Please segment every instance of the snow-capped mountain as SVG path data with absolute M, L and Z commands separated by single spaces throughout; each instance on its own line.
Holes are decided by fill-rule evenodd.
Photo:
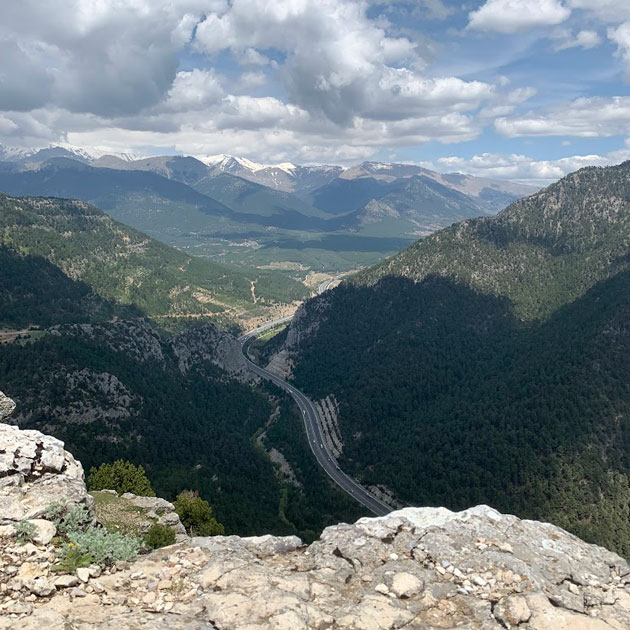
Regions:
M 402 179 L 416 177 L 426 177 L 449 188 L 473 197 L 495 200 L 498 207 L 514 198 L 531 194 L 537 190 L 533 187 L 503 180 L 494 180 L 475 177 L 460 173 L 439 173 L 417 165 L 368 161 L 347 168 L 333 165 L 302 166 L 289 162 L 274 164 L 256 162 L 247 158 L 222 154 L 217 155 L 177 156 L 161 156 L 141 158 L 131 153 L 114 153 L 105 149 L 96 148 L 87 150 L 67 143 L 63 143 L 37 149 L 24 149 L 0 145 L 0 160 L 28 165 L 40 163 L 52 158 L 68 158 L 96 166 L 124 170 L 147 170 L 191 184 L 205 177 L 214 177 L 226 173 L 283 192 L 292 193 L 305 197 L 338 179 L 348 182 L 367 179 L 387 183 Z
M 129 152 L 125 153 L 113 153 L 105 149 L 91 149 L 87 150 L 77 146 L 65 143 L 60 143 L 44 147 L 29 149 L 0 145 L 0 161 L 16 162 L 21 163 L 36 163 L 43 162 L 52 158 L 67 158 L 90 164 L 96 160 L 106 155 L 112 155 L 125 162 L 130 162 L 139 159 L 139 156 Z
M 198 160 L 209 166 L 213 174 L 228 173 L 280 191 L 306 194 L 319 187 L 328 183 L 343 173 L 344 169 L 339 166 L 301 166 L 288 162 L 276 164 L 266 164 L 255 162 L 245 158 L 222 154 L 210 156 L 196 156 Z

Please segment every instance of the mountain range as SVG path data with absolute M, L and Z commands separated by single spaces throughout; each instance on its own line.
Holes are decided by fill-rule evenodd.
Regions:
M 71 197 L 90 202 L 121 221 L 171 245 L 227 263 L 253 267 L 282 263 L 302 270 L 302 280 L 309 271 L 343 271 L 380 260 L 414 240 L 461 219 L 492 214 L 511 201 L 536 189 L 516 184 L 479 179 L 459 174 L 442 175 L 418 166 L 367 162 L 355 167 L 323 166 L 265 165 L 230 156 L 193 157 L 169 156 L 135 159 L 131 156 L 93 155 L 77 147 L 51 147 L 30 153 L 0 148 L 0 191 L 10 194 Z
M 262 348 L 262 356 L 271 359 L 270 368 L 292 371 L 295 384 L 314 400 L 334 400 L 343 444 L 340 466 L 368 485 L 384 484 L 404 503 L 458 507 L 481 501 L 527 518 L 549 520 L 592 541 L 630 554 L 630 390 L 627 377 L 630 367 L 630 161 L 614 167 L 582 169 L 536 194 L 515 202 L 496 216 L 466 220 L 429 236 L 391 258 L 352 277 L 301 307 L 289 328 Z
M 456 509 L 483 502 L 528 518 L 550 520 L 584 538 L 630 554 L 630 389 L 625 375 L 630 371 L 630 162 L 615 167 L 584 169 L 527 198 L 518 199 L 495 216 L 468 218 L 426 236 L 394 256 L 364 270 L 301 306 L 289 329 L 258 349 L 271 368 L 290 372 L 296 385 L 333 415 L 340 434 L 340 466 L 367 486 L 378 487 L 405 504 L 444 505 Z M 162 328 L 143 329 L 142 318 L 205 313 L 232 323 L 234 314 L 253 308 L 281 306 L 309 292 L 293 272 L 238 271 L 170 247 L 116 221 L 84 201 L 1 196 L 2 269 L 0 321 L 15 328 L 35 323 L 48 328 L 32 338 L 1 346 L 0 371 L 25 410 L 24 424 L 60 434 L 91 462 L 87 444 L 100 443 L 94 457 L 112 458 L 129 423 L 140 428 L 125 455 L 145 462 L 167 496 L 187 478 L 208 451 L 219 473 L 216 486 L 204 476 L 195 477 L 232 531 L 313 532 L 329 519 L 352 513 L 353 506 L 319 479 L 301 432 L 301 420 L 276 388 L 264 386 L 250 399 L 230 375 L 205 365 L 230 356 L 224 345 L 197 355 L 208 333 L 197 332 L 182 345 Z M 371 176 L 339 177 L 301 197 L 224 172 L 210 176 L 207 165 L 190 158 L 162 158 L 121 169 L 60 156 L 37 162 L 5 162 L 0 170 L 2 185 L 66 196 L 75 191 L 95 197 L 110 214 L 121 213 L 165 230 L 175 216 L 181 225 L 203 216 L 209 224 L 290 233 L 272 223 L 302 216 L 314 232 L 319 222 L 338 225 L 339 237 L 357 212 L 379 216 L 410 219 L 415 206 L 434 214 L 473 215 L 483 184 L 458 178 L 449 188 L 428 173 L 362 165 Z M 105 409 L 103 419 L 78 432 L 71 426 L 79 407 Z M 259 195 L 309 207 L 255 212 Z M 250 528 L 229 501 L 235 491 L 254 516 Z M 253 455 L 261 446 L 278 465 L 275 471 Z M 173 448 L 168 464 L 160 465 L 164 440 Z M 206 427 L 206 409 L 226 410 Z M 227 468 L 220 462 L 223 445 L 234 453 Z M 202 430 L 202 451 L 187 444 Z M 145 433 L 158 417 L 157 442 Z M 221 194 L 214 197 L 202 192 L 210 184 Z M 327 203 L 329 193 L 336 200 L 337 214 Z M 229 407 L 233 395 L 244 405 Z M 348 184 L 365 196 L 348 193 Z M 30 385 L 24 371 L 37 376 Z M 260 483 L 247 485 L 252 473 Z M 121 403 L 132 415 L 119 414 Z

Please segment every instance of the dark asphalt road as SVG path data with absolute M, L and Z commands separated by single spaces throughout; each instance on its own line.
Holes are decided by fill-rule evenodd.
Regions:
M 319 417 L 313 403 L 299 390 L 281 378 L 271 373 L 252 362 L 247 355 L 246 348 L 247 341 L 261 332 L 281 322 L 279 320 L 265 325 L 243 335 L 239 339 L 245 357 L 250 370 L 257 375 L 270 381 L 290 394 L 298 406 L 302 415 L 310 447 L 319 464 L 333 481 L 342 489 L 365 507 L 377 515 L 381 516 L 390 512 L 394 509 L 376 497 L 366 489 L 340 470 L 334 458 L 324 443 Z

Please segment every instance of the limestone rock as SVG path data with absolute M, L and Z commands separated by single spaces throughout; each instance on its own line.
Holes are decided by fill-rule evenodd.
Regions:
M 0 422 L 3 422 L 11 416 L 15 409 L 16 405 L 14 401 L 10 398 L 5 395 L 1 390 L 0 392 Z
M 518 595 L 504 598 L 499 601 L 493 612 L 495 618 L 502 622 L 504 626 L 508 628 L 515 627 L 529 620 L 531 616 L 531 611 L 528 606 L 527 601 L 523 596 Z
M 39 519 L 45 512 L 46 506 L 62 498 L 68 503 L 82 504 L 91 509 L 92 501 L 86 490 L 82 466 L 71 454 L 64 450 L 64 444 L 60 440 L 33 430 L 21 430 L 17 427 L 0 423 L 0 525 L 27 519 Z
M 52 594 L 56 589 L 54 584 L 45 577 L 38 577 L 31 580 L 25 580 L 24 583 L 25 587 L 32 593 L 39 597 L 44 597 Z
M 232 377 L 242 382 L 250 380 L 251 376 L 242 353 L 240 343 L 233 337 L 222 331 L 211 323 L 195 326 L 175 336 L 172 341 L 172 346 L 178 361 L 180 371 L 184 374 L 188 373 L 194 365 L 200 365 L 204 362 L 210 362 L 224 370 Z
M 458 513 L 438 508 L 408 508 L 381 518 L 367 519 L 326 528 L 319 540 L 306 547 L 296 538 L 222 536 L 192 539 L 139 558 L 129 567 L 116 572 L 104 571 L 95 590 L 92 579 L 82 588 L 69 591 L 72 602 L 60 589 L 47 600 L 37 596 L 32 611 L 25 607 L 19 628 L 37 628 L 35 621 L 50 619 L 52 628 L 58 612 L 65 620 L 64 630 L 165 629 L 295 630 L 393 630 L 404 627 L 452 629 L 502 630 L 512 628 L 533 630 L 624 630 L 630 627 L 630 569 L 623 559 L 601 548 L 586 543 L 556 527 L 501 514 L 483 505 Z M 0 616 L 0 630 L 11 627 Z M 578 612 L 575 598 L 581 598 L 583 611 Z
M 79 580 L 76 576 L 72 575 L 61 575 L 54 580 L 54 585 L 58 588 L 68 588 L 79 585 Z
M 39 545 L 47 545 L 56 534 L 56 525 L 50 521 L 43 519 L 30 519 L 28 522 L 35 526 L 35 531 L 32 538 L 33 542 Z
M 391 586 L 391 590 L 398 598 L 408 598 L 417 594 L 422 590 L 424 586 L 423 582 L 419 578 L 412 574 L 407 572 L 404 572 L 394 575 Z

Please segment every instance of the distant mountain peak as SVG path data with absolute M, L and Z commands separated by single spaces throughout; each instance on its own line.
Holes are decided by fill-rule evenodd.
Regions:
M 67 143 L 57 143 L 42 147 L 26 149 L 24 148 L 0 145 L 0 160 L 5 161 L 29 163 L 42 162 L 52 158 L 60 157 L 73 159 L 87 163 L 91 163 L 105 156 L 117 158 L 125 162 L 131 162 L 141 158 L 132 152 L 117 153 L 106 149 L 93 148 L 88 150 L 78 146 Z
M 255 173 L 256 172 L 265 169 L 278 169 L 291 174 L 296 169 L 300 167 L 290 162 L 285 162 L 277 164 L 268 164 L 256 162 L 243 157 L 234 156 L 226 154 L 194 156 L 199 160 L 208 166 L 223 170 L 228 170 L 237 167 L 241 167 Z

